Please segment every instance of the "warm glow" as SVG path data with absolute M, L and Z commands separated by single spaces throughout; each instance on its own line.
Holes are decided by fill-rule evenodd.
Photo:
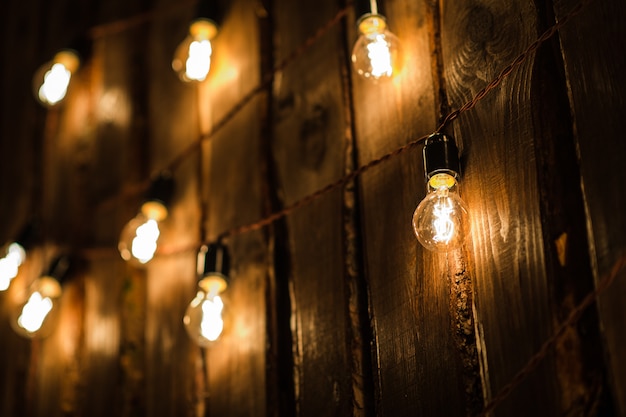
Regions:
M 146 263 L 152 259 L 157 247 L 157 241 L 160 234 L 157 221 L 153 219 L 148 219 L 145 223 L 137 228 L 135 236 L 132 241 L 132 247 L 131 251 L 133 256 L 138 259 L 142 263 Z
M 196 81 L 203 81 L 206 77 L 210 69 L 212 50 L 211 42 L 208 40 L 204 40 L 200 41 L 195 41 L 190 44 L 189 49 L 189 54 L 185 64 L 187 78 Z
M 203 337 L 210 341 L 214 341 L 218 339 L 223 329 L 223 325 L 222 312 L 224 305 L 220 297 L 216 296 L 212 299 L 205 299 L 202 302 L 202 318 L 200 332 Z
M 400 45 L 396 36 L 387 29 L 387 25 L 384 17 L 380 15 L 372 14 L 363 16 L 358 23 L 359 36 L 353 48 L 351 57 L 354 67 L 358 74 L 368 79 L 377 80 L 391 77 L 399 69 L 400 63 Z
M 71 78 L 71 73 L 63 64 L 55 63 L 50 70 L 45 73 L 43 83 L 39 90 L 39 97 L 42 102 L 52 105 L 56 104 L 64 98 Z
M 22 264 L 25 259 L 26 254 L 22 246 L 17 243 L 13 243 L 8 246 L 6 256 L 0 259 L 0 291 L 4 291 L 7 290 L 13 278 L 17 276 L 19 266 Z
M 433 251 L 444 252 L 452 250 L 461 246 L 468 231 L 469 224 L 467 210 L 464 203 L 458 195 L 456 180 L 453 176 L 446 174 L 438 174 L 429 180 L 429 192 L 416 209 L 413 216 L 413 226 L 416 237 L 426 248 Z
M 391 76 L 392 72 L 391 53 L 387 42 L 384 35 L 380 34 L 375 36 L 375 40 L 367 45 L 368 57 L 370 59 L 372 68 L 371 73 L 373 77 L 378 78 L 384 76 Z
M 44 297 L 38 292 L 34 292 L 30 297 L 28 301 L 23 308 L 21 314 L 18 318 L 17 322 L 19 326 L 28 332 L 33 333 L 39 330 L 48 314 L 52 310 L 53 304 L 49 297 Z

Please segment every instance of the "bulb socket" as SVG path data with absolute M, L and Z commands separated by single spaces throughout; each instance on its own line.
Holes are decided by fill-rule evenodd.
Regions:
M 355 15 L 361 17 L 359 21 L 368 15 L 384 15 L 383 5 L 384 1 L 370 0 L 356 0 L 354 3 L 355 11 Z
M 217 273 L 221 275 L 226 279 L 228 278 L 230 263 L 229 253 L 225 245 L 218 243 L 214 243 L 202 246 L 198 254 L 198 258 L 197 271 L 199 279 L 201 280 L 209 275 Z
M 146 194 L 143 204 L 150 203 L 159 203 L 165 207 L 168 207 L 171 202 L 175 186 L 174 180 L 170 172 L 161 172 L 158 177 L 153 180 Z
M 62 286 L 68 279 L 71 271 L 72 263 L 70 256 L 66 255 L 59 255 L 52 260 L 43 276 L 53 278 Z
M 39 229 L 37 223 L 33 221 L 25 225 L 20 231 L 14 242 L 19 244 L 24 250 L 28 250 L 32 248 L 37 242 L 38 238 L 38 233 Z
M 215 0 L 200 0 L 197 7 L 196 12 L 196 19 L 205 19 L 210 21 L 215 24 L 216 28 L 220 25 L 223 20 L 224 14 L 223 8 L 220 6 L 219 1 Z
M 427 181 L 436 174 L 447 174 L 456 179 L 460 176 L 460 164 L 458 148 L 453 138 L 440 133 L 435 133 L 426 139 L 424 149 L 423 147 L 424 168 Z

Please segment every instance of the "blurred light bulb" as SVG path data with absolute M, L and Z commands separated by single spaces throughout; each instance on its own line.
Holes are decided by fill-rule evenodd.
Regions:
M 205 80 L 210 70 L 212 51 L 213 53 L 211 41 L 217 35 L 218 29 L 216 23 L 208 19 L 201 18 L 196 20 L 190 25 L 189 34 L 176 49 L 172 63 L 172 67 L 182 81 L 189 82 L 199 82 Z
M 413 214 L 412 223 L 415 234 L 420 243 L 430 251 L 446 252 L 460 248 L 469 232 L 469 218 L 467 209 L 465 204 L 458 194 L 458 186 L 457 179 L 459 175 L 460 166 L 457 147 L 453 139 L 439 133 L 435 133 L 426 139 L 423 154 L 428 190 L 427 195 L 420 203 Z
M 37 279 L 28 289 L 27 293 L 13 311 L 11 323 L 15 331 L 19 334 L 26 337 L 44 337 L 50 334 L 54 327 L 58 318 L 58 314 L 60 299 L 62 292 L 61 281 L 65 278 L 69 269 L 69 259 L 66 257 L 58 257 L 52 264 L 48 273 Z
M 400 47 L 400 43 L 397 37 L 387 29 L 386 21 L 384 16 L 377 14 L 366 14 L 360 18 L 358 24 L 359 36 L 353 48 L 351 58 L 354 67 L 358 74 L 366 78 L 375 80 L 392 77 L 399 69 Z
M 78 55 L 73 50 L 63 50 L 56 54 L 53 59 L 42 66 L 37 71 L 33 80 L 33 84 L 36 98 L 43 104 L 50 107 L 55 105 L 61 101 L 65 96 L 73 73 L 78 69 L 80 62 Z
M 173 193 L 174 187 L 174 182 L 169 173 L 165 172 L 159 175 L 151 184 L 147 197 L 142 205 L 139 213 L 125 225 L 121 233 L 118 245 L 118 249 L 122 258 L 135 266 L 141 267 L 152 259 L 157 249 L 157 244 L 160 233 L 160 223 L 168 217 L 168 210 L 167 205 Z
M 123 229 L 118 246 L 121 256 L 124 260 L 132 262 L 137 266 L 145 264 L 151 260 L 156 252 L 158 239 L 160 234 L 159 223 L 167 217 L 167 207 L 154 202 L 150 202 L 143 205 L 141 210 L 136 217 L 130 220 Z
M 222 273 L 228 270 L 228 256 L 225 247 L 219 244 L 213 244 L 208 247 L 203 245 L 198 255 L 198 273 L 200 278 L 198 282 L 198 289 L 195 297 L 187 307 L 183 321 L 186 330 L 191 339 L 201 347 L 206 347 L 218 339 L 224 328 L 223 312 L 224 304 L 220 294 L 227 289 L 227 276 Z
M 5 256 L 0 259 L 0 291 L 4 291 L 8 289 L 11 282 L 17 275 L 19 266 L 23 263 L 26 257 L 26 253 L 23 247 L 18 242 L 13 242 L 6 246 L 6 249 L 4 250 Z

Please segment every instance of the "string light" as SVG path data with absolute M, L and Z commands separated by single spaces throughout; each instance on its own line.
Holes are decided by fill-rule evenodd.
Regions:
M 21 231 L 16 239 L 6 244 L 0 249 L 0 253 L 4 254 L 0 261 L 0 291 L 6 291 L 9 287 L 12 280 L 17 276 L 19 268 L 26 259 L 27 253 L 34 243 L 35 237 L 35 227 L 31 222 Z
M 80 63 L 78 52 L 72 49 L 66 49 L 57 53 L 51 61 L 45 63 L 37 70 L 33 79 L 33 86 L 36 99 L 42 104 L 48 107 L 52 107 L 60 103 L 65 96 L 72 76 L 79 67 Z
M 172 62 L 172 67 L 182 81 L 187 82 L 200 82 L 205 80 L 210 70 L 211 64 L 211 58 L 213 51 L 212 41 L 218 35 L 218 25 L 215 20 L 217 15 L 216 2 L 204 1 L 199 4 L 198 17 L 190 24 L 187 37 L 180 43 L 175 52 Z
M 157 242 L 160 235 L 159 223 L 166 219 L 168 215 L 168 206 L 174 190 L 174 181 L 172 176 L 167 172 L 163 172 L 153 181 L 138 214 L 128 222 L 122 231 L 118 245 L 118 249 L 122 258 L 130 262 L 136 266 L 142 266 L 152 259 L 157 248 Z
M 50 334 L 55 326 L 58 317 L 59 301 L 62 294 L 62 284 L 68 278 L 68 274 L 71 264 L 70 259 L 66 254 L 55 258 L 51 263 L 46 273 L 32 283 L 22 300 L 13 311 L 11 323 L 15 331 L 19 334 L 28 338 L 39 337 L 45 337 Z
M 370 0 L 367 4 L 366 12 L 357 20 L 357 27 L 359 32 L 359 36 L 353 47 L 351 58 L 354 68 L 358 74 L 367 79 L 378 80 L 392 77 L 399 70 L 400 43 L 397 37 L 388 30 L 386 19 L 379 11 L 376 0 Z
M 183 320 L 187 332 L 191 339 L 201 347 L 206 347 L 218 339 L 223 330 L 224 324 L 222 315 L 224 304 L 219 294 L 225 291 L 228 285 L 229 256 L 226 247 L 220 243 L 214 243 L 207 246 L 203 246 L 198 253 L 198 280 L 196 296 L 187 307 Z
M 462 245 L 469 230 L 469 223 L 466 205 L 458 194 L 458 182 L 460 167 L 457 147 L 453 139 L 440 133 L 435 133 L 427 138 L 423 150 L 424 164 L 428 191 L 427 196 L 423 199 L 414 212 L 412 223 L 416 237 L 423 246 L 432 251 L 445 252 L 458 248 Z

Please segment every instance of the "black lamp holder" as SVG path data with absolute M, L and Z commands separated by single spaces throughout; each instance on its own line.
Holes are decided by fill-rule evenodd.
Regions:
M 376 14 L 377 15 L 384 15 L 383 5 L 384 1 L 382 0 L 356 0 L 354 5 L 355 7 L 355 16 L 357 16 L 357 19 L 361 18 L 362 16 Z M 377 8 L 377 12 L 375 13 L 374 12 L 373 2 Z
M 213 243 L 203 246 L 200 250 L 198 256 L 198 264 L 197 273 L 200 280 L 206 276 L 213 273 L 220 273 L 227 281 L 230 267 L 230 257 L 226 246 L 220 243 Z
M 72 266 L 72 260 L 70 256 L 66 255 L 59 255 L 54 258 L 50 263 L 47 270 L 44 275 L 56 279 L 61 285 L 67 281 L 70 275 L 71 270 Z
M 427 181 L 433 176 L 440 173 L 445 173 L 450 175 L 457 179 L 460 174 L 460 165 L 458 148 L 453 138 L 440 133 L 434 133 L 426 139 L 423 151 L 425 175 Z
M 202 18 L 207 19 L 214 22 L 218 26 L 220 25 L 223 19 L 223 9 L 219 6 L 219 1 L 215 0 L 200 0 L 197 7 L 196 14 L 196 19 Z
M 174 179 L 169 172 L 166 171 L 161 173 L 152 181 L 148 190 L 145 196 L 144 202 L 158 202 L 162 204 L 166 207 L 168 207 L 171 201 L 174 191 Z

